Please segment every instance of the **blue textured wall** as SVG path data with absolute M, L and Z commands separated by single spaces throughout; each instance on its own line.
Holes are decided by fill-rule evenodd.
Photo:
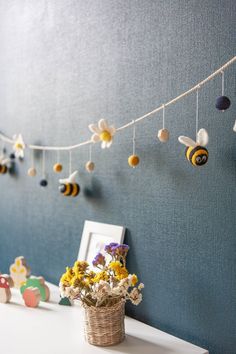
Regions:
M 116 136 L 112 148 L 102 152 L 99 146 L 95 146 L 93 156 L 97 167 L 94 175 L 88 175 L 83 168 L 88 156 L 88 148 L 84 147 L 73 154 L 73 168 L 79 168 L 82 192 L 79 198 L 73 200 L 60 197 L 57 190 L 57 177 L 51 170 L 57 154 L 48 153 L 46 163 L 49 185 L 44 191 L 38 186 L 39 174 L 36 179 L 28 178 L 29 156 L 19 165 L 18 176 L 0 176 L 0 269 L 5 272 L 16 255 L 24 254 L 35 274 L 41 274 L 56 284 L 65 266 L 72 263 L 77 256 L 84 219 L 124 225 L 128 228 L 126 241 L 131 247 L 129 266 L 132 272 L 137 272 L 146 285 L 144 300 L 141 306 L 127 308 L 131 315 L 145 322 L 199 345 L 209 348 L 211 354 L 236 354 L 236 289 L 235 278 L 236 274 L 235 161 L 235 133 L 231 130 L 236 117 L 235 82 L 236 66 L 231 66 L 225 74 L 227 94 L 232 97 L 232 108 L 223 114 L 214 109 L 215 98 L 220 92 L 220 77 L 216 78 L 200 91 L 200 126 L 209 130 L 210 140 L 209 146 L 210 156 L 209 163 L 203 168 L 195 169 L 184 159 L 184 147 L 176 141 L 179 135 L 195 136 L 195 96 L 190 96 L 166 110 L 166 124 L 171 132 L 171 142 L 162 145 L 156 138 L 157 131 L 161 126 L 161 114 L 137 126 L 137 151 L 141 159 L 140 166 L 134 171 L 127 166 L 127 158 L 132 149 L 130 129 Z M 236 41 L 236 2 L 232 0 L 181 1 L 175 0 L 141 1 L 14 0 L 0 2 L 0 129 L 10 135 L 21 131 L 26 141 L 45 144 L 66 145 L 89 138 L 88 124 L 104 117 L 119 126 L 167 101 L 205 77 L 235 55 Z M 62 153 L 62 159 L 67 170 L 68 164 L 68 153 Z M 40 171 L 40 158 L 35 162 Z

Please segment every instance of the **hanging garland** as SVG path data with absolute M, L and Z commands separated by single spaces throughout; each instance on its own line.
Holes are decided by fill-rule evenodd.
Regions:
M 113 142 L 115 134 L 132 126 L 133 128 L 133 149 L 132 154 L 128 158 L 128 165 L 134 168 L 139 164 L 140 160 L 138 155 L 136 155 L 136 124 L 162 110 L 162 129 L 159 130 L 157 136 L 160 142 L 165 143 L 169 140 L 170 134 L 168 130 L 165 126 L 165 111 L 167 107 L 196 91 L 196 139 L 195 141 L 188 137 L 182 136 L 178 137 L 179 142 L 186 146 L 185 154 L 188 161 L 194 166 L 203 166 L 208 160 L 208 152 L 206 148 L 208 141 L 208 132 L 204 129 L 198 130 L 198 121 L 199 91 L 201 87 L 218 75 L 221 75 L 222 83 L 221 95 L 216 100 L 216 108 L 223 112 L 230 107 L 231 103 L 230 99 L 225 94 L 225 85 L 224 70 L 236 61 L 236 56 L 235 56 L 212 74 L 193 87 L 168 102 L 116 129 L 113 125 L 109 125 L 105 119 L 100 119 L 97 124 L 90 124 L 88 127 L 92 134 L 89 140 L 70 146 L 49 146 L 26 144 L 21 134 L 14 135 L 12 139 L 0 132 L 0 140 L 4 143 L 8 143 L 12 145 L 13 151 L 8 158 L 6 157 L 4 144 L 2 150 L 2 156 L 0 156 L 0 174 L 6 174 L 11 167 L 12 161 L 16 158 L 23 160 L 24 156 L 24 150 L 27 148 L 31 150 L 31 166 L 28 171 L 29 177 L 35 177 L 37 173 L 34 161 L 34 150 L 42 151 L 42 177 L 39 184 L 43 187 L 46 187 L 48 183 L 45 170 L 45 157 L 46 151 L 57 151 L 57 160 L 53 167 L 54 173 L 61 173 L 64 167 L 60 162 L 60 151 L 69 151 L 69 177 L 63 179 L 59 179 L 59 190 L 62 195 L 75 197 L 79 194 L 80 188 L 75 179 L 79 171 L 72 172 L 72 150 L 76 149 L 89 144 L 89 159 L 85 165 L 85 169 L 90 173 L 95 170 L 95 164 L 92 160 L 92 145 L 96 143 L 101 143 L 101 149 L 109 148 Z M 236 133 L 236 120 L 233 129 Z

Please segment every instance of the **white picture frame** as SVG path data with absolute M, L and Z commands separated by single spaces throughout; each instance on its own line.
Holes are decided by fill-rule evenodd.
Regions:
M 78 260 L 87 261 L 91 265 L 93 260 L 97 253 L 101 252 L 102 254 L 104 251 L 104 246 L 112 242 L 115 242 L 121 244 L 123 243 L 125 231 L 125 227 L 116 225 L 102 223 L 85 220 L 80 246 L 78 256 Z

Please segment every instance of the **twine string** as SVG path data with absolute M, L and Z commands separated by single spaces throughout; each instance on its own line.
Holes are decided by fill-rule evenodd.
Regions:
M 163 129 L 165 129 L 165 106 L 163 103 Z
M 72 152 L 70 149 L 69 154 L 69 175 L 71 175 L 72 171 Z
M 136 145 L 136 132 L 135 119 L 133 122 L 133 136 L 132 140 L 133 144 L 133 155 L 135 155 Z
M 222 96 L 224 96 L 224 80 L 225 82 L 224 77 L 224 71 L 221 72 L 222 76 Z
M 196 142 L 197 140 L 198 131 L 199 119 L 199 87 L 196 92 Z
M 46 152 L 47 151 L 43 150 L 42 161 L 42 175 L 44 179 L 46 178 L 45 167 L 45 156 Z

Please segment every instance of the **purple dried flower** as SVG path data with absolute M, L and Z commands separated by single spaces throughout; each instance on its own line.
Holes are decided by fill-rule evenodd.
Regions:
M 112 248 L 112 255 L 116 255 L 125 257 L 127 254 L 129 250 L 129 246 L 125 244 L 120 244 L 122 245 L 118 245 Z
M 104 266 L 105 264 L 105 257 L 100 253 L 98 253 L 95 257 L 93 261 L 92 262 L 93 266 L 95 267 L 99 265 L 100 265 Z
M 110 254 L 112 253 L 112 249 L 120 244 L 116 243 L 113 242 L 105 246 L 105 251 Z

